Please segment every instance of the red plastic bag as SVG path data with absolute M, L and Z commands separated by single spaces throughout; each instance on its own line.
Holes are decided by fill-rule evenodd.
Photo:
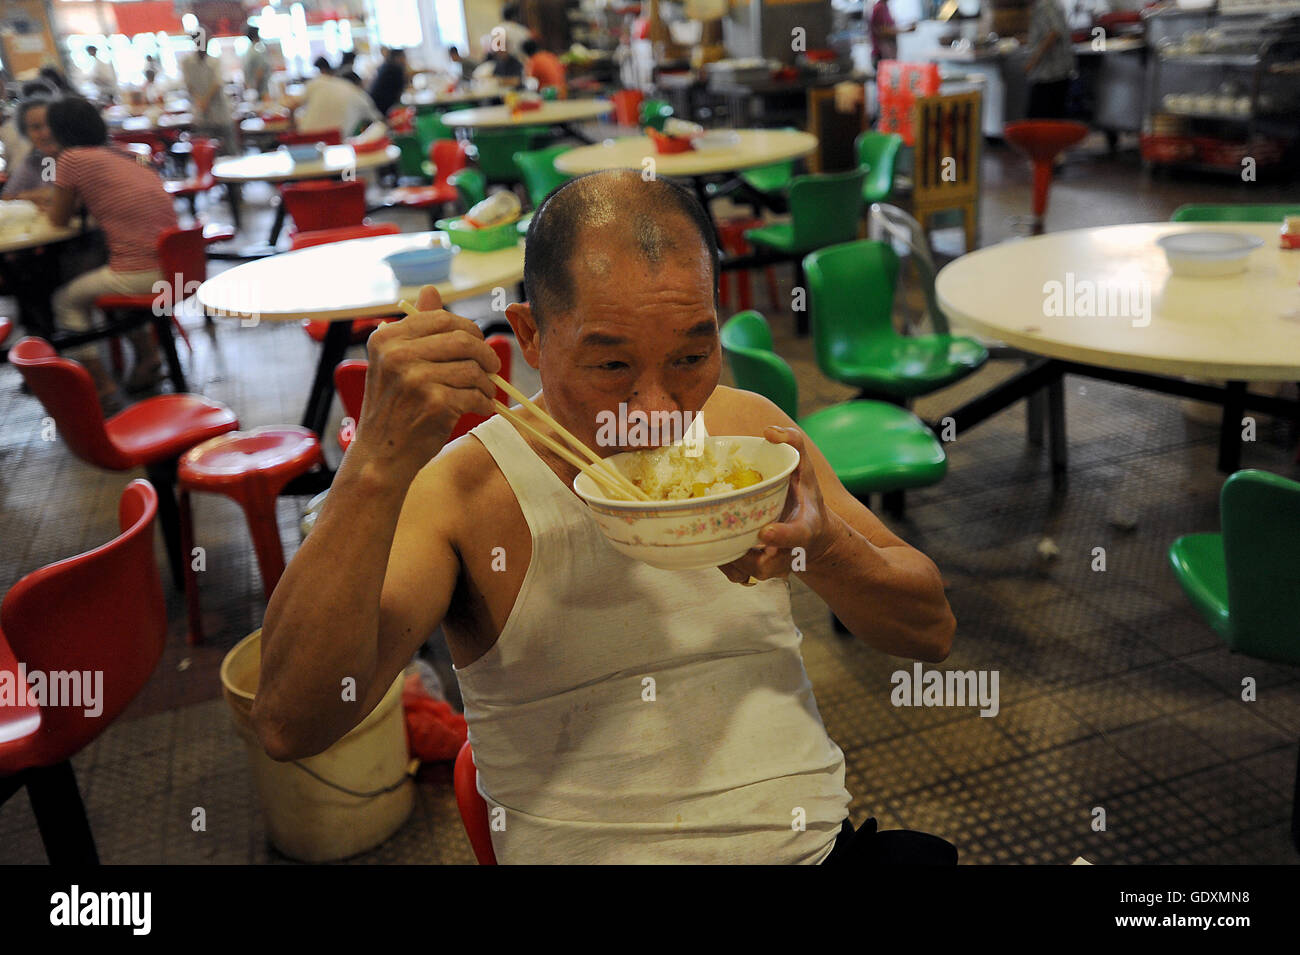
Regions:
M 449 704 L 432 696 L 425 687 L 419 673 L 408 673 L 403 682 L 402 699 L 409 751 L 422 762 L 450 761 L 455 759 L 467 738 L 467 725 L 463 716 L 455 712 Z

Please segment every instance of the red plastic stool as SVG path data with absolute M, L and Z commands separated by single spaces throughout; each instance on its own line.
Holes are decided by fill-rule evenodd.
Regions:
M 744 236 L 744 231 L 765 225 L 762 220 L 753 218 L 727 220 L 719 224 L 719 236 L 725 252 L 730 255 L 739 256 L 748 254 L 752 251 Z M 728 275 L 735 274 L 741 310 L 752 309 L 752 299 L 749 270 L 735 270 L 720 273 L 720 303 L 727 306 L 730 300 Z M 775 307 L 779 304 L 778 291 L 773 270 L 770 266 L 764 269 L 771 304 Z
M 1025 120 L 1004 125 L 1004 137 L 1008 143 L 1031 160 L 1034 174 L 1033 209 L 1034 220 L 1033 235 L 1041 235 L 1044 230 L 1043 225 L 1053 173 L 1054 162 L 1061 152 L 1083 140 L 1091 130 L 1085 125 L 1077 122 L 1053 120 Z
M 640 90 L 628 89 L 620 89 L 612 94 L 611 99 L 614 105 L 615 120 L 617 125 L 629 127 L 638 127 L 640 123 L 640 109 L 644 96 Z
M 275 510 L 276 499 L 286 483 L 324 462 L 318 440 L 310 430 L 296 426 L 263 427 L 246 432 L 233 432 L 205 442 L 184 453 L 178 465 L 184 569 L 191 643 L 203 642 L 197 580 L 193 564 L 193 530 L 189 496 L 193 490 L 222 494 L 238 502 L 245 512 L 262 576 L 265 596 L 269 599 L 284 570 L 283 550 Z

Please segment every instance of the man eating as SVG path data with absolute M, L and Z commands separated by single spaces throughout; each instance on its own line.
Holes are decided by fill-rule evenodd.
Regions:
M 794 446 L 801 455 L 782 519 L 762 531 L 762 547 L 719 570 L 663 571 L 624 556 L 608 545 L 571 483 L 578 471 L 499 415 L 449 445 L 446 438 L 462 413 L 491 414 L 497 359 L 474 323 L 444 310 L 434 287 L 422 289 L 417 313 L 374 332 L 362 419 L 315 528 L 287 569 L 270 603 L 263 628 L 263 668 L 253 716 L 262 743 L 273 758 L 294 759 L 324 751 L 368 714 L 428 636 L 442 625 L 461 689 L 482 794 L 492 812 L 494 853 L 502 863 L 821 863 L 852 839 L 843 753 L 826 733 L 802 661 L 786 580 L 798 553 L 801 577 L 860 640 L 886 653 L 935 662 L 947 657 L 955 625 L 934 563 L 890 532 L 839 483 L 823 456 L 776 405 L 752 393 L 719 386 L 721 356 L 717 318 L 717 248 L 708 216 L 687 190 L 627 169 L 581 176 L 557 189 L 536 211 L 526 240 L 525 302 L 506 310 L 523 357 L 541 376 L 535 403 L 602 456 L 626 449 L 597 444 L 598 423 L 624 403 L 630 413 L 701 412 L 711 435 L 759 435 Z M 339 688 L 355 680 L 355 702 Z

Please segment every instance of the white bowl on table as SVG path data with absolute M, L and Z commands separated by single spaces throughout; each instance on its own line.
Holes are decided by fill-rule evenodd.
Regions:
M 1168 235 L 1156 240 L 1164 251 L 1173 274 L 1182 277 L 1203 278 L 1222 277 L 1241 273 L 1246 270 L 1250 254 L 1264 244 L 1260 237 L 1247 234 L 1232 232 L 1192 231 Z
M 737 559 L 759 543 L 758 535 L 763 527 L 780 519 L 786 499 L 790 477 L 800 458 L 794 447 L 751 436 L 704 437 L 703 442 L 721 462 L 738 445 L 743 462 L 765 476 L 763 480 L 749 487 L 698 498 L 648 502 L 613 499 L 585 472 L 574 478 L 574 490 L 584 499 L 604 536 L 620 553 L 665 570 L 689 570 L 720 566 Z M 628 460 L 645 451 L 616 454 L 606 459 L 626 475 Z

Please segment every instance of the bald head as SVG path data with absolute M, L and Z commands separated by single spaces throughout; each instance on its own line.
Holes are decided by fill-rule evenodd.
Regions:
M 680 261 L 703 256 L 710 268 L 716 306 L 718 256 L 714 229 L 703 208 L 688 190 L 663 178 L 645 182 L 639 171 L 627 169 L 593 173 L 577 178 L 556 189 L 540 206 L 531 221 L 526 241 L 524 280 L 529 305 L 541 331 L 556 317 L 574 309 L 580 294 L 579 274 L 600 280 L 614 277 L 618 257 L 632 253 L 654 269 L 671 257 Z M 573 267 L 581 260 L 582 270 Z

